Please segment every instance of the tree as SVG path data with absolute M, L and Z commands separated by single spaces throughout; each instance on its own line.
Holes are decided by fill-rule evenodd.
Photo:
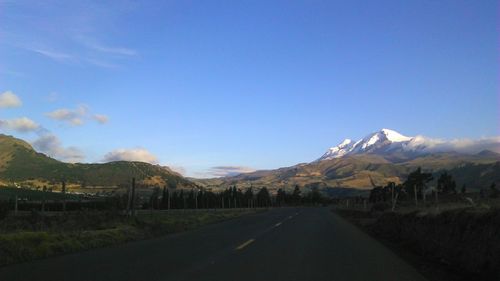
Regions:
M 253 192 L 252 187 L 251 187 L 247 189 L 243 195 L 245 202 L 247 202 L 247 207 L 252 207 L 253 197 Z
M 165 187 L 164 185 L 162 192 L 162 197 L 160 205 L 161 205 L 161 209 L 169 209 L 169 196 L 170 196 L 169 192 L 166 185 Z
M 407 179 L 404 184 L 406 190 L 408 194 L 413 194 L 413 196 L 415 200 L 415 205 L 418 206 L 418 198 L 419 196 L 423 198 L 425 204 L 425 197 L 424 188 L 428 182 L 432 180 L 433 179 L 432 174 L 428 173 L 422 172 L 420 167 L 419 166 L 416 170 L 408 175 Z
M 262 187 L 257 194 L 257 200 L 259 205 L 263 207 L 267 207 L 270 205 L 271 199 L 268 189 L 266 187 Z
M 276 197 L 276 203 L 280 206 L 284 205 L 286 202 L 286 196 L 287 196 L 285 191 L 284 190 L 280 188 L 281 189 L 278 189 Z
M 159 191 L 159 187 L 155 187 L 152 194 L 151 193 L 150 202 L 149 201 L 151 210 L 156 209 L 154 208 L 159 209 L 158 203 Z
M 383 201 L 385 201 L 384 198 L 385 196 L 384 191 L 385 193 L 384 188 L 380 187 L 373 187 L 375 188 L 371 189 L 369 196 L 369 199 L 368 199 L 370 203 L 375 203 Z
M 7 216 L 9 213 L 9 203 L 6 201 L 4 201 L 0 200 L 0 220 L 2 220 L 7 217 Z
M 446 172 L 443 172 L 438 179 L 437 186 L 438 192 L 440 192 L 444 194 L 447 194 L 456 193 L 456 182 L 454 181 L 452 176 Z
M 321 203 L 322 199 L 322 196 L 318 189 L 319 188 L 313 188 L 310 193 L 309 196 L 310 196 L 310 200 L 312 204 L 317 204 Z
M 498 189 L 496 188 L 496 184 L 494 183 L 492 183 L 490 187 L 490 198 L 497 198 L 499 197 L 499 193 L 500 193 Z
M 298 185 L 296 185 L 293 191 L 292 196 L 292 202 L 297 205 L 300 204 L 301 198 L 301 193 L 300 189 Z
M 466 186 L 464 183 L 461 189 L 461 193 L 464 194 L 466 193 Z

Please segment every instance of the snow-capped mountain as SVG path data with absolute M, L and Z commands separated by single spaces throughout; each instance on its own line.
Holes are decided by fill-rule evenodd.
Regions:
M 420 156 L 426 154 L 440 152 L 477 153 L 483 150 L 488 150 L 500 152 L 500 137 L 493 137 L 476 140 L 470 140 L 466 139 L 449 141 L 445 140 L 428 138 L 423 136 L 407 137 L 393 130 L 387 129 L 381 129 L 380 131 L 370 134 L 357 142 L 347 139 L 338 145 L 331 148 L 321 157 L 316 161 L 328 160 L 336 158 L 341 158 L 350 155 L 367 153 L 383 155 L 386 156 L 398 153 L 407 157 L 414 156 Z

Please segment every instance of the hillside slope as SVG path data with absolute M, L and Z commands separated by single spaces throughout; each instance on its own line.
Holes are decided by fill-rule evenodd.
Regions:
M 0 180 L 3 185 L 10 185 L 15 184 L 40 186 L 45 185 L 48 187 L 58 185 L 64 180 L 70 185 L 76 187 L 124 187 L 129 185 L 132 177 L 135 177 L 139 186 L 161 186 L 168 185 L 172 187 L 191 187 L 195 185 L 167 167 L 140 162 L 132 162 L 122 161 L 99 164 L 83 164 L 79 163 L 75 164 L 60 162 L 34 150 L 27 142 L 13 137 L 0 134 Z
M 442 170 L 449 170 L 455 177 L 459 186 L 465 184 L 472 189 L 486 187 L 495 182 L 500 186 L 500 154 L 492 152 L 483 152 L 475 155 L 467 155 L 455 153 L 439 153 L 426 155 L 402 162 L 391 162 L 389 157 L 373 154 L 352 155 L 339 158 L 335 158 L 287 167 L 274 170 L 258 171 L 225 178 L 198 180 L 196 182 L 208 187 L 236 185 L 243 188 L 252 186 L 256 187 L 265 186 L 272 188 L 284 188 L 291 189 L 296 185 L 307 188 L 345 188 L 372 189 L 372 181 L 377 185 L 384 185 L 390 181 L 401 183 L 409 173 L 419 167 L 436 174 L 435 179 Z
M 401 183 L 409 173 L 419 167 L 435 174 L 435 178 L 444 170 L 449 170 L 455 177 L 459 186 L 464 184 L 471 188 L 476 189 L 487 187 L 494 182 L 500 186 L 500 137 L 495 137 L 463 141 L 434 139 L 421 136 L 409 137 L 389 129 L 382 129 L 354 142 L 350 139 L 346 139 L 336 146 L 329 149 L 319 158 L 312 162 L 273 170 L 259 171 L 224 178 L 196 180 L 197 183 L 209 187 L 236 185 L 243 188 L 255 186 L 266 186 L 272 189 L 281 188 L 290 189 L 297 185 L 301 187 L 326 189 L 330 188 L 343 188 L 370 189 L 375 185 L 384 185 L 389 182 Z

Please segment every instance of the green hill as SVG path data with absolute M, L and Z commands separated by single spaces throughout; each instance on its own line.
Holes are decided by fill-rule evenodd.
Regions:
M 172 187 L 191 187 L 195 185 L 167 167 L 140 162 L 132 162 L 122 161 L 99 164 L 73 164 L 61 162 L 36 151 L 25 141 L 8 136 L 0 134 L 0 184 L 5 186 L 14 184 L 38 187 L 45 186 L 59 186 L 62 181 L 66 181 L 69 187 L 76 188 L 109 187 L 109 188 L 129 186 L 131 179 L 135 176 L 138 186 L 161 186 L 168 185 Z

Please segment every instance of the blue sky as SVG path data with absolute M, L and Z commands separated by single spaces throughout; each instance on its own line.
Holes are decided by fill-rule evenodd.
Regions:
M 174 167 L 191 176 L 212 176 L 218 166 L 237 166 L 242 170 L 275 168 L 315 160 L 328 148 L 347 138 L 357 139 L 382 128 L 390 128 L 407 135 L 423 135 L 446 139 L 494 136 L 499 134 L 499 47 L 498 1 L 111 1 L 0 1 L 0 93 L 9 92 L 4 101 L 8 103 L 14 94 L 21 102 L 0 108 L 1 131 L 34 142 L 39 149 L 62 160 L 94 162 L 133 157 Z

